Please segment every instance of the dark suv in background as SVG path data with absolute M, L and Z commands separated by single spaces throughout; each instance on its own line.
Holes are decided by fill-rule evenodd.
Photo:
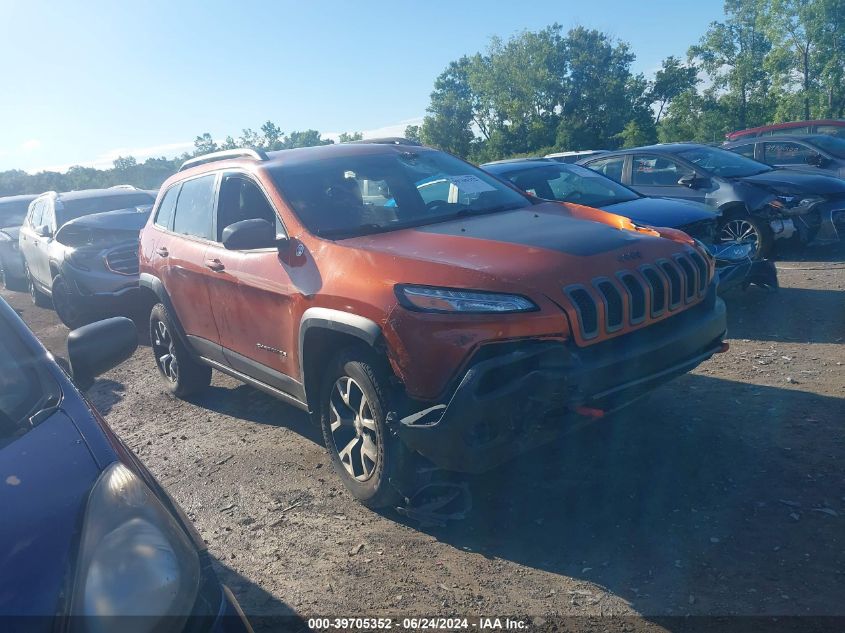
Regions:
M 838 241 L 845 226 L 845 181 L 828 176 L 776 168 L 721 148 L 689 143 L 670 143 L 611 152 L 582 162 L 585 166 L 625 184 L 643 195 L 669 197 L 702 202 L 722 212 L 719 238 L 723 241 L 754 244 L 754 258 L 762 259 L 772 251 L 776 240 L 797 236 L 801 243 L 825 243 Z
M 38 196 L 34 195 L 19 195 L 0 198 L 0 283 L 10 289 L 17 289 L 24 285 L 26 280 L 24 260 L 19 248 L 19 231 L 26 215 L 29 204 Z
M 25 259 L 26 273 L 33 302 L 48 307 L 51 298 L 59 316 L 70 327 L 76 327 L 105 309 L 125 300 L 132 294 L 138 294 L 137 243 L 139 232 L 155 199 L 150 192 L 126 186 L 112 188 L 43 194 L 33 201 L 20 232 L 20 249 Z

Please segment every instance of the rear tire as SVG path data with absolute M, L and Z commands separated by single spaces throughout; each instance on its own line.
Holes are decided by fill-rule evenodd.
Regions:
M 62 275 L 58 275 L 53 279 L 52 288 L 52 299 L 54 308 L 61 321 L 70 329 L 75 329 L 91 321 L 88 312 L 80 303 L 80 298 L 74 295 L 67 282 Z
M 397 504 L 403 498 L 396 486 L 406 480 L 412 467 L 412 454 L 387 426 L 386 415 L 390 410 L 388 368 L 370 349 L 362 347 L 350 347 L 338 353 L 329 364 L 319 394 L 320 421 L 325 442 L 334 470 L 354 497 L 365 506 L 375 509 Z
M 150 312 L 150 342 L 156 365 L 169 391 L 175 396 L 183 399 L 204 390 L 210 385 L 212 372 L 210 367 L 196 360 L 177 335 L 171 317 L 163 304 L 157 303 Z
M 49 297 L 39 290 L 31 275 L 27 269 L 27 279 L 28 289 L 32 304 L 38 307 L 45 308 L 52 307 L 52 303 Z

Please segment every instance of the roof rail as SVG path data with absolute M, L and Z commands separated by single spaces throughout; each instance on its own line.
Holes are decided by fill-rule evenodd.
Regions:
M 109 187 L 109 189 L 120 189 L 133 190 L 137 190 L 138 188 L 130 184 L 117 184 L 119 185 L 114 185 Z
M 423 146 L 420 142 L 401 137 L 384 137 L 382 138 L 373 138 L 354 141 L 350 141 L 347 143 L 356 144 L 385 144 L 400 145 Z
M 222 160 L 237 158 L 250 158 L 257 161 L 264 161 L 268 160 L 267 154 L 262 150 L 247 148 L 236 149 L 214 152 L 190 159 L 184 162 L 179 170 L 180 172 L 192 167 L 211 162 Z

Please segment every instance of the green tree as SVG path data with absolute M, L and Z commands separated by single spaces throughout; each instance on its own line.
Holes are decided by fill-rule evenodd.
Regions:
M 688 55 L 691 60 L 696 60 L 707 73 L 714 87 L 725 92 L 722 98 L 733 127 L 741 129 L 763 122 L 770 117 L 773 108 L 769 97 L 770 77 L 763 66 L 771 47 L 771 42 L 761 26 L 762 16 L 760 0 L 726 0 L 724 6 L 726 17 L 725 22 L 713 22 L 698 44 L 690 47 Z
M 404 131 L 404 137 L 410 141 L 421 142 L 420 132 L 421 132 L 419 125 L 407 125 Z
M 655 124 L 659 124 L 660 120 L 665 108 L 674 98 L 683 93 L 694 89 L 699 82 L 697 75 L 697 68 L 693 65 L 684 65 L 678 57 L 670 56 L 663 60 L 661 69 L 657 71 L 649 92 L 649 98 L 652 104 L 657 104 L 657 111 L 655 117 Z
M 420 131 L 421 140 L 425 143 L 454 153 L 460 156 L 468 156 L 474 137 L 471 127 L 474 111 L 472 100 L 473 95 L 468 83 L 468 69 L 471 63 L 469 57 L 465 57 L 450 63 L 446 70 L 437 77 L 429 106 Z
M 355 132 L 351 133 L 343 132 L 338 136 L 338 142 L 343 143 L 363 140 L 363 134 L 360 132 Z
M 137 161 L 134 157 L 130 156 L 126 157 L 120 156 L 112 162 L 115 170 L 120 171 L 124 171 L 133 168 L 137 166 Z
M 213 139 L 210 133 L 206 132 L 196 137 L 194 141 L 194 156 L 199 156 L 217 151 L 219 149 L 217 144 Z
M 262 137 L 260 141 L 262 149 L 275 150 L 283 148 L 284 138 L 284 132 L 274 123 L 268 120 L 261 127 Z

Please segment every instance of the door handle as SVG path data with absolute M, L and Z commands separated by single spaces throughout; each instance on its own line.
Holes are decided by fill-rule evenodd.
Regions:
M 168 249 L 164 247 L 160 247 L 156 249 L 156 253 L 162 257 L 168 257 L 169 253 Z
M 225 269 L 225 265 L 218 259 L 214 258 L 215 259 L 207 259 L 205 262 L 206 267 L 210 269 L 215 272 L 220 272 Z

